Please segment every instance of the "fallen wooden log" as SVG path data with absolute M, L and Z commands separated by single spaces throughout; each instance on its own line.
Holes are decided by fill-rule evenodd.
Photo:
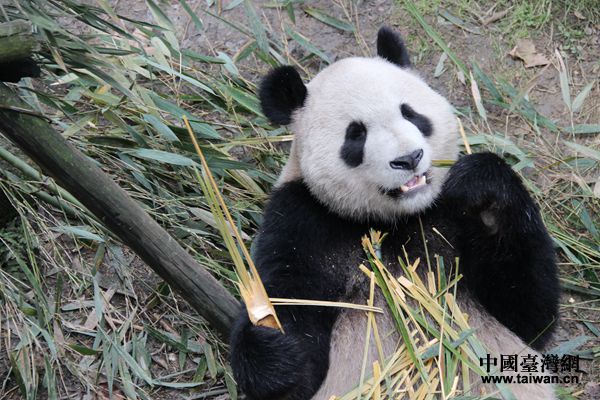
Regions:
M 17 82 L 24 77 L 36 77 L 40 75 L 40 69 L 36 63 L 31 57 L 32 54 L 39 46 L 32 33 L 31 23 L 23 20 L 16 20 L 7 22 L 0 23 L 0 81 L 7 82 Z
M 8 87 L 0 82 L 0 132 L 15 143 L 39 165 L 44 173 L 56 179 L 58 183 L 75 197 L 155 271 L 176 290 L 218 331 L 225 337 L 229 335 L 229 330 L 235 316 L 239 310 L 240 304 L 206 269 L 199 264 L 154 220 L 121 188 L 97 166 L 53 129 L 46 119 L 31 112 L 22 112 L 29 107 Z
M 23 20 L 16 20 L 8 22 L 0 23 L 0 63 L 5 63 L 30 57 L 33 52 L 38 46 L 36 41 L 32 34 L 32 28 L 30 22 Z

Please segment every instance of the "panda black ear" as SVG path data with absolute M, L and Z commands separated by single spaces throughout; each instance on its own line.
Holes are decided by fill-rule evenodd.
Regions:
M 307 89 L 302 80 L 298 72 L 291 66 L 281 66 L 271 71 L 263 80 L 260 86 L 259 93 L 259 98 L 263 112 L 269 119 L 274 124 L 286 125 L 290 123 L 293 111 L 303 106 L 305 100 L 307 95 Z
M 377 44 L 377 55 L 401 67 L 406 68 L 411 67 L 410 57 L 402 39 L 400 35 L 388 27 L 384 26 L 378 31 Z

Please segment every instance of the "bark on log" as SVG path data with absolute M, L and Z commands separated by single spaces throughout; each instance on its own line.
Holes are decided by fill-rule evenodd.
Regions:
M 17 145 L 37 163 L 45 174 L 53 177 L 95 215 L 127 245 L 141 257 L 145 262 L 174 288 L 218 331 L 225 337 L 228 337 L 230 327 L 241 305 L 205 268 L 200 265 L 154 220 L 121 188 L 104 172 L 54 130 L 46 120 L 37 116 L 7 109 L 8 106 L 24 109 L 29 107 L 5 85 L 0 83 L 0 131 Z
M 32 34 L 31 23 L 23 20 L 15 20 L 10 22 L 0 23 L 0 63 L 6 63 L 27 58 L 31 56 L 32 52 L 37 48 L 37 43 Z

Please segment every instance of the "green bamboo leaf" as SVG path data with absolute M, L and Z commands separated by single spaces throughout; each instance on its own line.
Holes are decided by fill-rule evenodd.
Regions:
M 472 65 L 473 71 L 476 78 L 483 83 L 485 87 L 492 96 L 494 101 L 499 102 L 504 102 L 503 96 L 493 82 L 481 69 L 477 63 L 473 62 Z
M 51 358 L 44 354 L 44 367 L 45 371 L 44 376 L 44 385 L 47 389 L 47 400 L 58 400 L 58 394 L 56 378 L 56 372 L 52 365 Z
M 237 400 L 238 398 L 237 386 L 234 379 L 233 380 L 233 375 L 231 370 L 228 366 L 225 371 L 224 377 L 225 379 L 225 384 L 231 400 Z
M 227 11 L 228 11 L 233 9 L 239 6 L 244 0 L 233 0 L 223 9 Z
M 573 113 L 574 112 L 578 112 L 580 110 L 584 103 L 591 90 L 594 86 L 596 82 L 592 81 L 583 88 L 573 101 L 572 106 Z
M 577 200 L 571 200 L 572 203 L 576 212 L 580 219 L 580 220 L 584 226 L 592 236 L 595 239 L 600 243 L 600 233 L 594 223 L 593 219 L 584 204 Z
M 563 142 L 568 146 L 580 153 L 586 156 L 594 159 L 598 161 L 600 161 L 600 151 L 584 146 L 580 144 L 568 141 Z
M 65 225 L 61 226 L 57 226 L 50 229 L 56 232 L 62 233 L 71 234 L 79 238 L 89 240 L 96 241 L 100 243 L 104 242 L 103 238 L 96 234 L 91 232 L 89 227 L 85 226 L 72 226 Z
M 582 321 L 586 326 L 595 336 L 600 338 L 600 329 L 593 324 L 587 321 Z
M 404 3 L 407 10 L 412 16 L 422 27 L 425 31 L 443 51 L 447 53 L 449 58 L 453 61 L 456 66 L 460 69 L 465 76 L 469 76 L 469 72 L 464 63 L 458 57 L 449 47 L 446 43 L 441 37 L 425 20 L 413 2 L 409 0 L 405 0 Z
M 167 382 L 159 380 L 154 380 L 152 383 L 155 385 L 159 386 L 172 388 L 177 389 L 193 388 L 204 384 L 204 382 Z
M 192 379 L 193 382 L 203 382 L 207 371 L 207 362 L 205 357 L 203 357 L 199 359 L 197 368 L 196 369 L 194 376 Z
M 197 15 L 193 10 L 188 4 L 186 0 L 179 0 L 179 1 L 186 12 L 190 17 L 194 23 L 198 31 L 202 31 L 203 29 L 203 24 L 199 17 Z
M 249 22 L 250 28 L 257 42 L 259 49 L 265 54 L 269 54 L 269 46 L 265 28 L 257 14 L 251 1 L 245 0 L 244 2 L 244 6 Z
M 558 49 L 555 52 L 557 58 L 559 62 L 559 78 L 562 97 L 565 104 L 570 111 L 572 111 L 573 105 L 571 99 L 570 89 L 569 85 L 567 68 L 562 57 Z
M 219 59 L 223 61 L 223 66 L 228 72 L 234 76 L 240 76 L 239 71 L 236 66 L 234 62 L 228 55 L 224 53 L 219 51 L 218 53 L 217 51 L 218 57 Z
M 309 39 L 303 36 L 297 32 L 287 25 L 285 25 L 285 32 L 302 47 L 311 53 L 315 55 L 324 60 L 328 65 L 332 62 L 327 55 L 321 50 L 310 42 Z
M 178 154 L 160 150 L 148 149 L 140 149 L 133 151 L 127 153 L 140 158 L 141 158 L 159 162 L 169 164 L 183 166 L 189 166 L 198 165 L 196 162 L 189 158 Z
M 168 141 L 173 142 L 179 142 L 179 138 L 175 134 L 166 124 L 159 120 L 156 116 L 149 114 L 143 114 L 143 120 L 153 126 L 157 133 L 159 133 L 162 137 Z
M 444 52 L 443 51 L 436 66 L 434 74 L 434 77 L 437 78 L 443 73 L 444 69 L 444 64 L 446 60 L 448 57 L 446 53 Z
M 160 110 L 168 113 L 174 117 L 179 118 L 183 116 L 190 118 L 193 116 L 186 110 L 171 102 L 154 92 L 148 94 L 154 103 Z
M 199 354 L 204 353 L 204 347 L 200 344 L 194 341 L 187 339 L 185 343 L 181 337 L 177 337 L 171 333 L 166 332 L 155 328 L 150 325 L 145 325 L 144 329 L 148 334 L 156 339 L 160 342 L 164 343 L 170 346 L 176 350 L 182 352 L 188 352 L 195 353 Z
M 572 127 L 565 127 L 564 130 L 570 133 L 575 134 L 583 135 L 590 134 L 595 134 L 600 133 L 600 124 L 583 124 L 579 125 L 575 125 Z
M 556 355 L 560 357 L 566 354 L 570 354 L 578 348 L 582 346 L 590 340 L 594 338 L 585 335 L 581 335 L 574 338 L 565 342 L 563 342 L 547 351 L 547 354 L 551 354 Z
M 222 137 L 214 127 L 206 123 L 199 122 L 190 120 L 190 124 L 194 132 L 200 137 L 211 139 L 223 139 Z
M 204 352 L 207 362 L 208 369 L 210 374 L 211 378 L 216 379 L 218 371 L 217 364 L 212 348 L 208 343 L 205 343 L 204 348 Z
M 76 344 L 68 344 L 69 347 L 79 353 L 86 356 L 93 356 L 97 355 L 101 353 L 101 351 L 97 350 L 84 346 Z
M 199 54 L 193 51 L 188 49 L 184 49 L 183 51 L 182 49 L 182 54 L 196 61 L 204 63 L 215 64 L 224 64 L 225 62 L 224 60 L 214 57 Z
M 328 25 L 343 31 L 352 32 L 356 31 L 354 25 L 347 22 L 342 21 L 327 14 L 323 11 L 319 9 L 312 7 L 304 7 L 303 10 L 304 12 L 318 20 Z
M 232 86 L 221 85 L 221 90 L 225 93 L 230 96 L 239 104 L 243 107 L 257 115 L 262 116 L 262 111 L 259 102 L 256 97 L 245 92 Z
M 118 366 L 119 374 L 121 378 L 121 386 L 125 395 L 126 395 L 127 399 L 136 400 L 138 399 L 137 393 L 128 367 L 124 361 L 120 360 Z
M 176 31 L 172 22 L 169 18 L 156 3 L 152 0 L 146 0 L 147 3 L 154 18 L 158 24 L 160 26 L 164 29 L 163 32 L 169 44 L 173 49 L 178 50 L 179 48 L 179 44 L 177 39 L 175 35 L 175 31 Z
M 286 12 L 288 16 L 293 24 L 296 24 L 296 20 L 293 3 L 290 1 L 289 1 L 286 6 Z
M 116 359 L 119 361 L 124 361 L 134 374 L 139 378 L 143 380 L 148 384 L 153 385 L 154 381 L 148 371 L 144 370 L 130 354 L 126 350 L 124 347 L 112 340 L 111 341 L 111 345 L 116 349 L 120 359 Z
M 123 56 L 135 54 L 139 54 L 140 52 L 136 50 L 129 50 L 112 48 L 102 47 L 96 47 L 95 49 L 99 54 L 110 55 L 119 56 Z
M 174 70 L 173 68 L 164 66 L 144 56 L 144 61 L 148 64 L 155 68 L 172 75 L 177 77 L 190 83 L 211 94 L 215 94 L 213 90 L 209 87 L 196 79 L 191 77 L 187 75 Z
M 480 28 L 464 21 L 458 17 L 452 14 L 446 9 L 441 9 L 438 14 L 451 23 L 464 30 L 471 33 L 479 35 L 482 33 Z

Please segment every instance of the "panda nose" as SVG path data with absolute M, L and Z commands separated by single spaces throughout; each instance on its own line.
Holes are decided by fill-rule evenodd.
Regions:
M 389 163 L 392 169 L 411 170 L 415 170 L 423 156 L 423 149 L 418 149 L 406 155 L 399 157 L 395 159 Z

